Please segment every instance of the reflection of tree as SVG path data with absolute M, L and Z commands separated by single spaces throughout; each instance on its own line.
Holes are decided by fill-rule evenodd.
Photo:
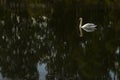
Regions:
M 67 79 L 71 78 L 76 79 L 74 78 L 78 78 L 78 80 L 81 78 L 86 79 L 84 80 L 105 79 L 103 80 L 109 79 L 109 71 L 110 69 L 114 70 L 115 69 L 114 65 L 116 58 L 115 51 L 117 47 L 115 47 L 119 45 L 119 36 L 115 37 L 115 35 L 118 35 L 118 33 L 114 34 L 116 31 L 118 32 L 120 30 L 118 30 L 114 31 L 115 26 L 111 25 L 111 21 L 109 25 L 109 21 L 111 20 L 111 16 L 113 19 L 117 19 L 113 17 L 115 15 L 110 16 L 109 14 L 111 14 L 111 8 L 103 8 L 96 6 L 99 8 L 92 8 L 86 9 L 86 7 L 77 6 L 77 12 L 76 14 L 75 8 L 76 10 L 76 6 L 70 5 L 69 4 L 69 8 L 61 2 L 56 6 L 55 7 L 55 11 L 53 15 L 53 24 L 55 24 L 56 25 L 52 25 L 55 30 L 55 34 L 57 35 L 56 44 L 57 53 L 55 58 L 51 58 L 49 66 L 50 71 L 51 70 L 49 74 L 53 75 L 54 78 L 55 74 L 57 78 L 61 78 L 63 79 L 67 78 Z M 82 15 L 85 20 L 86 22 L 86 19 L 93 20 L 91 21 L 95 20 L 97 21 L 93 21 L 98 25 L 98 31 L 97 31 L 93 33 L 85 33 L 85 36 L 81 39 L 77 38 L 77 32 L 76 34 L 73 28 L 73 27 L 77 26 L 74 24 L 75 18 L 80 16 Z M 119 61 L 118 57 L 117 60 L 118 61 Z M 63 47 L 68 46 L 65 48 Z M 78 15 L 78 14 L 82 14 L 80 15 Z M 81 7 L 80 9 L 78 8 Z M 89 15 L 88 13 L 89 11 Z M 74 15 L 74 19 L 73 17 Z
M 52 46 L 52 38 L 50 37 L 54 37 L 52 30 L 50 30 L 47 26 L 47 22 L 42 19 L 41 17 L 39 18 L 35 18 L 36 22 L 36 24 L 31 18 L 31 17 L 28 18 L 19 16 L 13 13 L 6 13 L 1 16 L 4 17 L 0 19 L 0 21 L 4 21 L 5 23 L 5 25 L 4 26 L 1 22 L 0 25 L 1 25 L 0 30 L 0 61 L 2 69 L 3 76 L 8 77 L 9 77 L 16 80 L 17 79 L 21 79 L 34 80 L 38 79 L 38 75 L 36 67 L 38 60 L 42 60 L 45 56 L 46 54 L 47 56 L 50 50 L 49 48 Z
M 43 61 L 48 64 L 47 65 L 48 73 L 47 78 L 55 78 L 62 79 L 62 80 L 66 79 L 81 80 L 79 79 L 88 80 L 101 80 L 101 79 L 105 80 L 109 79 L 109 70 L 116 71 L 119 75 L 119 65 L 117 69 L 115 67 L 114 62 L 120 62 L 119 53 L 115 54 L 117 48 L 118 51 L 120 45 L 119 36 L 119 30 L 120 32 L 119 23 L 119 19 L 118 21 L 119 16 L 115 17 L 117 15 L 119 15 L 116 9 L 112 10 L 114 8 L 107 8 L 104 4 L 104 8 L 100 6 L 96 5 L 90 6 L 93 8 L 87 8 L 83 5 L 78 5 L 81 3 L 74 2 L 74 1 L 67 4 L 66 5 L 67 1 L 65 2 L 59 1 L 61 2 L 56 2 L 53 5 L 54 12 L 50 22 L 50 27 L 46 26 L 47 24 L 43 19 L 34 17 L 31 18 L 30 15 L 26 17 L 21 17 L 20 15 L 20 21 L 16 20 L 18 16 L 16 14 L 2 11 L 2 16 L 0 13 L 0 21 L 2 21 L 0 24 L 0 61 L 0 65 L 2 68 L 2 72 L 4 76 L 12 77 L 12 79 L 26 79 L 30 80 L 34 79 L 38 79 L 38 74 L 36 70 L 36 65 L 39 59 L 41 63 Z M 94 22 L 98 25 L 98 29 L 96 32 L 92 33 L 85 33 L 85 36 L 83 38 L 79 38 L 76 31 L 77 31 L 75 27 L 78 26 L 78 19 L 76 19 L 80 16 L 82 16 L 84 20 L 84 22 L 88 21 L 89 22 L 93 21 Z M 34 13 L 29 13 L 32 14 Z M 53 29 L 54 31 L 51 30 Z

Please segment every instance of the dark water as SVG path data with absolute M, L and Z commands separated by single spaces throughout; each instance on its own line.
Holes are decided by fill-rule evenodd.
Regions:
M 15 5 L 11 3 L 6 5 L 1 5 L 0 10 L 0 80 L 119 80 L 120 78 L 120 65 L 119 67 L 120 59 L 120 9 L 116 7 L 108 7 L 104 5 L 103 6 L 91 5 L 80 5 L 80 3 L 67 4 L 60 2 L 52 4 L 30 4 L 29 6 L 23 5 Z M 78 28 L 79 22 L 79 17 L 83 17 L 83 24 L 89 22 L 93 23 L 97 25 L 97 30 L 91 33 L 83 31 L 83 37 L 79 37 L 79 32 Z

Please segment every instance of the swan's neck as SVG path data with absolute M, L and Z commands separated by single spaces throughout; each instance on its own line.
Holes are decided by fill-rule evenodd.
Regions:
M 83 35 L 81 27 L 82 25 L 82 18 L 80 18 L 80 22 L 79 26 L 80 32 L 80 37 L 84 36 Z
M 80 23 L 79 25 L 81 28 L 82 24 L 82 18 L 80 18 Z

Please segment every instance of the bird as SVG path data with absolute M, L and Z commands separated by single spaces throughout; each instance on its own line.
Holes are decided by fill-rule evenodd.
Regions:
M 80 21 L 79 25 L 80 37 L 83 37 L 83 34 L 82 29 L 86 31 L 87 32 L 92 32 L 96 30 L 97 25 L 96 25 L 93 23 L 87 23 L 82 26 L 82 22 L 83 20 L 80 16 L 79 21 Z

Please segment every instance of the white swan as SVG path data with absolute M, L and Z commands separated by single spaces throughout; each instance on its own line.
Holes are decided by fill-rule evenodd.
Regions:
M 87 32 L 92 32 L 96 30 L 96 28 L 94 27 L 98 26 L 92 23 L 87 23 L 82 26 L 82 18 L 79 18 L 80 22 L 79 27 L 80 33 L 80 37 L 82 37 L 83 36 L 82 29 L 86 31 Z

